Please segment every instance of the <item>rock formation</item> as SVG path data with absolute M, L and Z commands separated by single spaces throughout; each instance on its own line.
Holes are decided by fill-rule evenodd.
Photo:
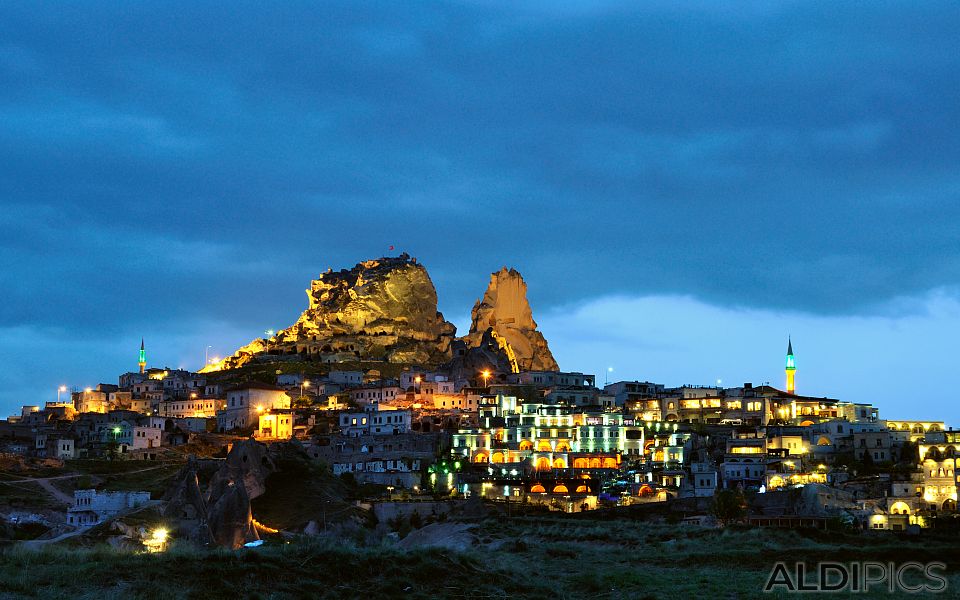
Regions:
M 463 339 L 471 349 L 485 345 L 484 336 L 489 329 L 507 342 L 512 349 L 520 370 L 560 370 L 541 332 L 537 331 L 537 325 L 532 316 L 532 311 L 527 298 L 527 286 L 519 272 L 505 267 L 491 275 L 490 283 L 482 299 L 477 301 L 471 313 L 472 319 L 469 333 Z
M 277 442 L 267 445 L 252 439 L 236 441 L 224 461 L 201 461 L 191 457 L 164 496 L 163 517 L 174 530 L 174 537 L 203 545 L 209 544 L 235 549 L 260 538 L 261 532 L 274 533 L 280 528 L 301 529 L 309 519 L 337 522 L 355 518 L 358 512 L 345 498 L 344 484 L 326 471 L 319 472 L 298 441 Z M 300 522 L 296 516 L 282 517 L 289 513 L 291 498 L 295 499 L 304 520 Z M 264 513 L 276 529 L 259 523 L 252 516 L 255 509 L 262 520 Z M 205 493 L 200 489 L 201 472 L 209 478 Z M 303 509 L 304 505 L 317 508 L 313 512 Z M 270 499 L 272 493 L 273 499 L 264 506 L 263 501 Z
M 405 363 L 438 364 L 450 359 L 450 345 L 457 329 L 437 310 L 437 293 L 425 268 L 407 254 L 396 256 L 361 262 L 351 269 L 337 272 L 329 270 L 312 283 L 308 291 L 309 305 L 294 325 L 278 332 L 274 336 L 255 340 L 221 362 L 206 366 L 203 372 L 234 368 L 256 360 L 281 360 L 285 356 L 305 358 L 327 362 L 342 362 L 360 359 Z
M 244 543 L 260 539 L 252 516 L 251 501 L 266 492 L 266 479 L 277 470 L 274 458 L 290 444 L 274 444 L 271 448 L 253 440 L 242 440 L 235 443 L 225 460 L 211 477 L 205 493 L 201 492 L 198 476 L 198 463 L 192 457 L 178 475 L 175 483 L 166 494 L 164 516 L 177 524 L 177 536 L 202 544 L 212 543 L 227 548 L 240 548 Z

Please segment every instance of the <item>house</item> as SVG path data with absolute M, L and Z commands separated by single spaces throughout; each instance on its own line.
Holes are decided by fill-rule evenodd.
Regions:
M 293 428 L 294 416 L 292 410 L 276 409 L 268 412 L 264 412 L 259 414 L 258 428 L 254 435 L 257 439 L 274 440 L 279 440 L 290 439 L 293 435 Z
M 239 429 L 249 429 L 255 427 L 259 421 L 258 414 L 277 409 L 291 409 L 291 399 L 287 392 L 276 386 L 255 382 L 250 382 L 236 387 L 227 391 L 227 398 L 223 409 L 217 412 L 218 429 L 223 432 Z
M 150 493 L 142 491 L 134 492 L 99 492 L 93 489 L 74 491 L 74 504 L 68 509 L 67 518 L 67 524 L 79 527 L 93 525 L 100 523 L 119 514 L 124 511 L 146 505 L 150 500 Z
M 855 456 L 859 460 L 865 460 L 868 456 L 875 463 L 890 461 L 892 459 L 891 452 L 891 436 L 889 431 L 883 430 L 872 431 L 868 430 L 862 430 L 853 432 L 853 443 Z
M 745 488 L 758 488 L 766 483 L 767 465 L 767 439 L 763 434 L 754 429 L 735 430 L 732 438 L 727 441 L 725 457 L 721 467 L 724 487 L 728 489 L 740 487 Z
M 345 412 L 340 414 L 339 421 L 341 433 L 348 437 L 359 437 L 365 435 L 393 435 L 406 433 L 410 430 L 412 415 L 410 410 L 384 409 L 356 412 Z
M 421 485 L 422 473 L 433 461 L 440 443 L 440 434 L 405 433 L 391 436 L 379 436 L 367 435 L 356 437 L 336 435 L 316 440 L 305 448 L 308 455 L 329 465 L 335 476 L 350 472 L 359 481 L 412 489 Z
M 333 383 L 347 387 L 363 385 L 363 371 L 351 371 L 331 370 L 327 379 Z
M 176 399 L 166 400 L 160 403 L 157 408 L 157 414 L 162 417 L 183 418 L 189 417 L 210 418 L 214 418 L 219 410 L 225 408 L 226 400 L 214 398 L 204 398 L 198 397 L 197 393 L 193 392 L 186 399 Z
M 76 392 L 72 394 L 72 398 L 76 411 L 80 413 L 88 413 L 92 412 L 101 413 L 105 413 L 109 411 L 110 407 L 108 393 L 97 391 L 88 388 L 81 392 Z
M 688 480 L 692 488 L 692 495 L 695 497 L 712 497 L 715 493 L 718 486 L 718 474 L 714 465 L 707 462 L 693 462 L 690 466 L 691 474 Z
M 390 404 L 405 395 L 399 386 L 385 386 L 367 385 L 362 387 L 353 389 L 349 391 L 351 403 L 358 406 L 366 406 L 381 403 Z

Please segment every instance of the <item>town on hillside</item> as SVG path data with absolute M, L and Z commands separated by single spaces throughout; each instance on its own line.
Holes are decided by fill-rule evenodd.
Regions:
M 748 383 L 734 387 L 690 385 L 671 387 L 652 382 L 618 381 L 598 386 L 594 374 L 554 370 L 482 369 L 471 373 L 406 366 L 346 369 L 340 364 L 311 364 L 312 373 L 292 372 L 306 363 L 276 363 L 241 377 L 236 371 L 193 372 L 148 366 L 145 345 L 141 344 L 138 369 L 120 375 L 118 382 L 75 391 L 57 390 L 58 400 L 27 406 L 0 423 L 0 442 L 5 476 L 0 481 L 0 521 L 37 525 L 40 539 L 62 537 L 111 521 L 141 507 L 162 505 L 163 529 L 145 527 L 131 535 L 149 548 L 163 547 L 169 537 L 186 536 L 231 547 L 254 543 L 280 529 L 257 513 L 256 499 L 274 485 L 264 476 L 251 488 L 244 462 L 278 462 L 270 448 L 291 448 L 334 478 L 365 486 L 367 497 L 355 503 L 355 510 L 383 510 L 392 503 L 416 509 L 418 500 L 441 512 L 476 500 L 500 509 L 574 512 L 623 508 L 666 510 L 668 517 L 707 527 L 729 519 L 769 527 L 806 527 L 921 532 L 957 510 L 956 452 L 960 434 L 940 421 L 917 421 L 905 415 L 885 420 L 874 405 L 802 395 L 796 386 L 796 363 L 791 342 L 786 355 L 784 389 Z M 82 464 L 108 461 L 129 466 L 125 472 L 140 473 L 173 460 L 179 475 L 153 491 L 97 484 L 105 479 L 82 474 Z M 5 502 L 4 488 L 28 485 L 30 478 L 49 485 L 68 478 L 74 486 L 53 489 L 62 502 Z M 205 491 L 183 474 L 203 462 L 219 470 Z M 19 475 L 13 466 L 62 469 L 47 480 Z M 721 493 L 741 498 L 730 514 L 717 513 L 715 500 Z M 241 497 L 223 496 L 221 481 L 243 481 Z M 290 528 L 326 527 L 327 513 L 306 523 L 286 524 Z M 188 520 L 203 530 L 184 528 Z

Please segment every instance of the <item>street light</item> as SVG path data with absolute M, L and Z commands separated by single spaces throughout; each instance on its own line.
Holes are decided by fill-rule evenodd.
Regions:
M 311 383 L 307 380 L 302 380 L 301 385 L 301 392 L 300 396 L 301 400 L 303 399 L 304 395 L 304 389 L 305 385 L 308 388 L 310 384 Z
M 420 391 L 421 376 L 417 375 L 414 379 L 415 385 L 415 394 L 419 395 Z
M 61 400 L 60 394 L 67 391 L 67 386 L 63 385 L 62 385 L 58 387 L 57 392 L 57 403 L 59 404 Z
M 488 380 L 491 374 L 489 370 L 483 370 L 481 374 L 484 380 L 484 387 L 489 387 L 488 384 Z
M 209 354 L 209 350 L 212 349 L 212 345 L 208 345 L 205 349 L 205 365 L 210 364 Z

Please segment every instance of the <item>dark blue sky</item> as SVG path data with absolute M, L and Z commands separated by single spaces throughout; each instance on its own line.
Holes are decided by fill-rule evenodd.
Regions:
M 535 311 L 565 368 L 600 372 L 609 362 L 620 375 L 670 383 L 781 379 L 783 339 L 792 332 L 809 392 L 877 403 L 891 417 L 909 410 L 956 420 L 960 411 L 938 391 L 955 369 L 942 361 L 960 321 L 957 293 L 960 276 L 960 135 L 960 10 L 951 2 L 762 2 L 712 3 L 632 2 L 400 3 L 5 3 L 0 9 L 0 344 L 0 413 L 22 403 L 40 403 L 59 383 L 81 386 L 109 379 L 133 362 L 140 335 L 147 337 L 154 361 L 198 367 L 207 344 L 224 353 L 265 329 L 291 324 L 305 304 L 304 287 L 320 272 L 383 254 L 391 243 L 419 257 L 431 270 L 445 315 L 462 326 L 490 271 L 509 264 L 525 273 Z M 738 348 L 723 366 L 703 350 L 719 345 Z M 606 322 L 601 307 L 627 321 Z

